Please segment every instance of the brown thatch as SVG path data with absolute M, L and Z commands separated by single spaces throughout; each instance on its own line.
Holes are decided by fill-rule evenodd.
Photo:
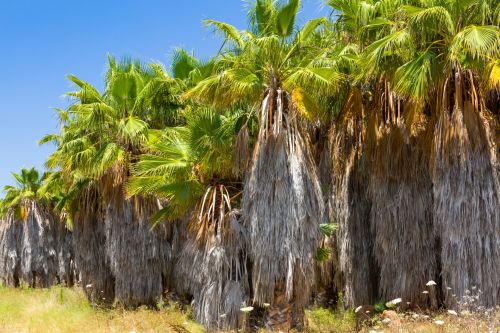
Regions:
M 455 106 L 451 114 L 445 103 L 435 128 L 433 151 L 434 160 L 432 166 L 434 186 L 434 223 L 441 242 L 442 284 L 446 305 L 452 305 L 473 287 L 480 289 L 482 293 L 479 303 L 486 306 L 494 306 L 500 303 L 500 190 L 495 147 L 485 116 L 485 111 L 475 103 L 461 101 L 459 76 L 456 78 L 457 92 L 455 98 Z
M 0 280 L 4 285 L 18 287 L 20 283 L 21 275 L 20 250 L 22 235 L 23 224 L 20 222 L 15 220 L 13 214 L 8 214 L 4 220 L 0 220 Z
M 57 244 L 57 237 L 58 226 L 54 217 L 35 202 L 30 202 L 26 221 L 24 221 L 21 247 L 21 270 L 23 278 L 31 287 L 50 287 L 55 281 L 58 271 Z
M 195 318 L 210 331 L 230 330 L 240 328 L 243 323 L 243 313 L 239 310 L 247 303 L 249 292 L 246 249 L 246 232 L 239 220 L 239 212 L 233 211 L 224 217 L 228 225 L 216 235 L 214 242 L 207 248 L 201 249 L 204 254 L 202 263 L 198 270 L 202 280 L 201 288 L 193 296 Z
M 65 224 L 58 221 L 57 240 L 57 250 L 58 272 L 59 283 L 63 283 L 67 286 L 71 287 L 75 283 L 76 275 L 76 270 L 74 258 L 75 254 L 74 252 L 73 233 L 67 228 Z
M 72 284 L 74 279 L 74 272 L 72 235 L 65 226 L 60 223 L 58 218 L 43 209 L 36 202 L 32 202 L 27 205 L 28 212 L 26 221 L 16 221 L 12 213 L 7 214 L 6 220 L 1 222 L 0 227 L 0 279 L 7 285 L 19 287 L 21 280 L 33 287 L 49 287 L 54 284 L 59 283 Z
M 249 290 L 247 264 L 247 231 L 241 223 L 239 211 L 231 209 L 229 194 L 223 185 L 208 186 L 202 201 L 190 216 L 176 225 L 181 233 L 174 232 L 174 248 L 180 248 L 178 255 L 175 259 L 174 272 L 175 290 L 180 294 L 192 296 L 193 300 L 194 317 L 210 331 L 230 330 L 241 328 L 243 323 L 240 308 L 249 300 Z
M 331 187 L 328 196 L 328 208 L 330 220 L 338 224 L 333 251 L 338 258 L 339 266 L 342 273 L 343 285 L 337 287 L 343 290 L 343 300 L 346 305 L 353 307 L 363 304 L 370 304 L 374 301 L 376 294 L 376 272 L 373 257 L 373 243 L 370 225 L 370 211 L 371 203 L 367 195 L 368 184 L 367 173 L 368 163 L 363 144 L 364 127 L 363 129 L 363 109 L 360 92 L 354 91 L 349 97 L 338 125 L 332 127 L 329 136 L 329 141 L 326 149 L 331 161 Z
M 75 263 L 78 271 L 81 284 L 87 297 L 92 303 L 105 304 L 111 304 L 114 300 L 115 291 L 114 286 L 115 280 L 110 268 L 108 260 L 106 256 L 106 240 L 103 209 L 100 200 L 98 192 L 93 188 L 89 188 L 79 201 L 78 213 L 76 213 L 73 233 L 75 256 Z
M 324 204 L 315 164 L 311 155 L 307 140 L 303 138 L 298 128 L 296 111 L 287 93 L 278 89 L 269 91 L 263 102 L 260 117 L 260 130 L 257 143 L 254 151 L 253 164 L 248 172 L 242 200 L 242 214 L 250 236 L 250 253 L 253 264 L 252 278 L 254 302 L 259 305 L 270 303 L 268 323 L 279 323 L 283 317 L 287 322 L 291 309 L 288 304 L 294 304 L 300 309 L 310 300 L 310 287 L 314 280 L 314 256 L 319 244 L 319 224 L 324 222 Z
M 198 245 L 193 237 L 188 237 L 187 233 L 188 225 L 188 217 L 186 219 L 179 221 L 174 230 L 173 237 L 173 252 L 175 255 L 174 259 L 173 280 L 175 281 L 174 288 L 176 292 L 184 296 L 192 296 L 200 293 L 200 291 L 203 285 L 203 275 L 198 273 L 203 264 L 205 253 Z
M 115 278 L 115 299 L 126 307 L 134 307 L 142 305 L 155 305 L 159 300 L 166 286 L 165 286 L 171 254 L 171 246 L 168 240 L 168 225 L 160 224 L 153 228 L 150 222 L 150 216 L 159 209 L 155 201 L 135 197 L 130 199 L 119 200 L 107 205 L 105 217 L 106 253 L 111 270 Z
M 429 280 L 438 281 L 439 276 L 437 258 L 436 239 L 434 235 L 432 216 L 432 184 L 429 169 L 429 152 L 430 146 L 425 139 L 425 135 L 411 136 L 405 127 L 400 123 L 395 125 L 388 125 L 383 127 L 375 149 L 370 175 L 369 192 L 372 204 L 371 209 L 371 224 L 374 241 L 374 256 L 379 267 L 379 297 L 388 300 L 402 297 L 405 307 L 408 301 L 412 307 L 426 307 L 428 299 L 427 295 L 421 293 Z

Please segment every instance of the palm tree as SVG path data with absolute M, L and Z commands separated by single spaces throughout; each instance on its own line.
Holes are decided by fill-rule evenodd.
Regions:
M 78 268 L 78 272 L 83 289 L 89 300 L 93 303 L 111 304 L 114 300 L 115 290 L 115 280 L 110 268 L 106 253 L 106 237 L 105 233 L 103 201 L 96 182 L 83 166 L 83 161 L 94 153 L 91 138 L 86 132 L 86 127 L 79 124 L 71 112 L 58 109 L 57 111 L 61 122 L 61 129 L 59 134 L 50 134 L 40 140 L 41 144 L 54 143 L 57 150 L 49 157 L 46 163 L 47 167 L 57 170 L 53 174 L 58 176 L 47 183 L 49 187 L 51 183 L 61 181 L 62 195 L 58 200 L 57 210 L 67 218 L 73 221 L 73 238 L 75 257 L 75 262 Z M 89 102 L 89 94 L 82 94 Z
M 12 173 L 16 182 L 15 186 L 8 186 L 4 188 L 5 196 L 1 203 L 1 209 L 7 221 L 2 224 L 3 233 L 1 259 L 3 266 L 0 271 L 4 279 L 17 286 L 21 278 L 33 287 L 38 286 L 47 287 L 51 285 L 57 280 L 62 280 L 68 284 L 72 284 L 73 273 L 70 269 L 72 258 L 70 244 L 64 241 L 70 233 L 59 221 L 53 210 L 54 194 L 47 191 L 41 191 L 42 182 L 48 175 L 41 177 L 35 168 L 30 169 L 22 169 L 20 173 Z
M 387 52 L 386 58 L 375 66 L 373 51 L 384 39 L 387 34 L 396 31 L 404 22 L 400 9 L 404 1 L 328 1 L 338 11 L 339 19 L 336 24 L 340 31 L 341 37 L 351 43 L 356 51 L 354 66 L 349 71 L 352 84 L 351 92 L 347 96 L 339 122 L 332 132 L 333 169 L 341 175 L 331 198 L 335 217 L 342 221 L 339 236 L 340 261 L 346 283 L 346 301 L 352 306 L 370 303 L 377 297 L 392 299 L 400 297 L 414 306 L 427 302 L 421 292 L 427 281 L 437 278 L 437 265 L 433 254 L 435 250 L 431 218 L 432 202 L 430 174 L 428 168 L 428 147 L 425 147 L 424 137 L 411 130 L 410 123 L 411 109 L 399 95 L 393 92 L 391 79 L 394 72 L 394 65 L 401 59 L 394 53 Z M 393 47 L 397 48 L 401 35 L 394 32 Z M 414 260 L 407 260 L 407 251 L 412 251 Z M 396 237 L 390 230 L 399 230 Z
M 242 322 L 241 314 L 239 310 L 248 297 L 245 232 L 239 221 L 239 211 L 232 209 L 238 204 L 241 192 L 241 182 L 233 172 L 232 150 L 238 128 L 239 120 L 246 115 L 237 109 L 220 112 L 210 108 L 193 105 L 184 110 L 186 125 L 179 127 L 168 127 L 153 137 L 147 151 L 134 166 L 134 175 L 128 186 L 129 195 L 155 195 L 165 206 L 154 216 L 155 220 L 166 220 L 171 222 L 187 220 L 187 224 L 181 222 L 179 227 L 187 229 L 179 232 L 187 234 L 179 237 L 185 239 L 182 245 L 176 249 L 176 261 L 174 275 L 176 292 L 191 294 L 194 299 L 194 310 L 197 320 L 210 330 L 222 330 L 238 328 Z
M 253 302 L 260 305 L 270 303 L 268 314 L 268 326 L 273 329 L 289 330 L 292 319 L 292 306 L 297 312 L 294 317 L 301 321 L 303 307 L 309 300 L 309 291 L 312 269 L 312 260 L 319 241 L 319 225 L 323 219 L 323 200 L 314 160 L 312 156 L 308 137 L 302 126 L 307 119 L 313 120 L 318 118 L 322 111 L 318 101 L 321 94 L 328 95 L 334 93 L 338 88 L 342 79 L 325 50 L 311 41 L 317 28 L 324 23 L 324 19 L 311 20 L 301 29 L 295 31 L 295 19 L 301 1 L 282 3 L 271 1 L 256 1 L 250 11 L 250 31 L 240 31 L 228 24 L 211 20 L 206 22 L 226 37 L 225 45 L 214 66 L 214 74 L 199 83 L 187 92 L 186 96 L 219 106 L 225 106 L 244 101 L 258 109 L 259 129 L 250 168 L 247 173 L 242 201 L 242 216 L 249 230 L 250 240 L 250 252 L 253 262 Z
M 500 289 L 494 281 L 500 277 L 498 246 L 492 245 L 498 241 L 498 226 L 500 222 L 500 212 L 495 208 L 500 199 L 500 191 L 493 147 L 493 139 L 488 121 L 489 110 L 498 111 L 498 87 L 494 87 L 497 78 L 490 76 L 500 55 L 500 32 L 497 19 L 493 15 L 499 4 L 494 1 L 440 1 L 436 3 L 426 2 L 419 6 L 405 6 L 404 11 L 408 19 L 407 29 L 414 43 L 408 58 L 396 71 L 394 83 L 395 91 L 413 100 L 419 105 L 431 107 L 436 117 L 432 145 L 431 168 L 433 180 L 433 221 L 436 235 L 440 243 L 440 256 L 443 294 L 447 305 L 453 304 L 456 300 L 446 288 L 451 288 L 459 299 L 472 284 L 484 291 L 480 303 L 487 306 L 496 305 L 500 296 Z
M 340 13 L 339 25 L 344 29 L 343 38 L 356 43 L 360 52 L 352 82 L 370 92 L 361 102 L 367 119 L 363 142 L 369 163 L 358 170 L 370 170 L 369 182 L 370 222 L 374 239 L 373 250 L 379 271 L 379 296 L 386 298 L 402 297 L 415 304 L 427 302 L 421 293 L 425 281 L 439 278 L 438 262 L 442 263 L 443 294 L 449 283 L 459 297 L 467 288 L 466 283 L 478 284 L 490 291 L 483 300 L 484 304 L 493 304 L 499 292 L 484 275 L 475 273 L 487 271 L 489 276 L 497 276 L 497 264 L 491 260 L 473 260 L 477 266 L 473 272 L 466 269 L 466 261 L 481 257 L 475 249 L 488 247 L 494 237 L 491 231 L 498 218 L 488 202 L 496 202 L 498 198 L 497 174 L 494 169 L 494 157 L 485 152 L 491 150 L 491 140 L 485 115 L 498 99 L 495 86 L 495 60 L 498 56 L 499 29 L 495 24 L 495 3 L 490 1 L 444 1 L 415 2 L 409 1 L 369 1 L 363 2 L 329 1 Z M 466 202 L 475 202 L 465 213 L 448 198 L 468 198 Z M 475 192 L 451 185 L 457 182 L 457 177 L 463 177 L 461 183 L 483 195 L 468 196 Z M 435 257 L 436 243 L 440 244 L 441 256 Z M 348 99 L 345 104 L 346 112 L 352 104 Z M 397 240 L 390 230 L 399 230 Z M 415 260 L 407 261 L 409 250 Z M 497 257 L 494 249 L 487 257 Z M 462 262 L 457 267 L 450 262 Z M 465 243 L 475 245 L 464 248 Z M 460 261 L 457 255 L 467 259 Z M 472 161 L 481 161 L 480 166 Z
M 68 77 L 80 90 L 67 94 L 76 101 L 68 110 L 61 135 L 55 138 L 59 148 L 49 159 L 49 166 L 61 168 L 74 190 L 78 189 L 80 206 L 76 215 L 76 237 L 82 236 L 81 246 L 86 243 L 95 244 L 87 255 L 80 256 L 82 267 L 88 267 L 86 285 L 92 285 L 92 291 L 87 295 L 94 300 L 112 302 L 113 297 L 126 306 L 149 305 L 154 304 L 163 291 L 167 263 L 170 249 L 164 238 L 168 237 L 166 227 L 159 227 L 152 231 L 148 219 L 158 208 L 155 200 L 139 197 L 125 198 L 124 187 L 130 173 L 130 165 L 139 155 L 148 135 L 148 129 L 160 128 L 177 122 L 179 101 L 174 92 L 178 85 L 159 64 L 152 64 L 146 67 L 137 62 L 126 60 L 119 63 L 110 56 L 105 91 L 103 95 L 89 84 L 73 76 Z M 92 251 L 96 257 L 97 267 L 93 264 Z M 108 295 L 101 295 L 105 289 Z M 94 269 L 97 273 L 93 280 Z

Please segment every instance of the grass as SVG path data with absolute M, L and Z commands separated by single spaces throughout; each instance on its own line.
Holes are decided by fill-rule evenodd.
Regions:
M 71 289 L 60 287 L 54 287 L 50 290 L 44 289 L 20 289 L 4 288 L 0 287 L 0 333 L 27 332 L 48 333 L 85 332 L 99 333 L 103 332 L 138 333 L 149 332 L 198 333 L 204 332 L 203 328 L 194 322 L 189 311 L 182 311 L 175 304 L 165 305 L 159 310 L 152 310 L 143 308 L 133 311 L 126 311 L 122 309 L 94 309 L 88 302 L 79 287 Z M 464 332 L 468 333 L 483 332 L 500 332 L 500 311 L 496 310 L 493 316 L 483 317 L 476 315 L 467 315 L 452 316 L 445 313 L 436 313 L 429 317 L 419 315 L 417 319 L 413 313 L 399 314 L 400 321 L 387 324 L 382 323 L 382 318 L 376 317 L 373 327 L 365 328 L 361 332 L 394 332 L 437 333 L 450 332 L 457 333 Z M 306 311 L 308 328 L 307 333 L 346 333 L 355 331 L 355 315 L 353 311 L 346 311 L 339 309 L 335 311 L 321 308 L 314 308 Z M 445 324 L 441 326 L 435 324 L 435 320 L 442 320 Z
M 353 311 L 333 311 L 329 309 L 319 308 L 314 308 L 310 310 L 306 310 L 306 314 L 308 325 L 308 332 L 313 333 L 323 333 L 327 332 L 344 333 L 353 332 L 355 325 L 355 316 Z
M 175 333 L 184 332 L 199 333 L 204 332 L 203 328 L 195 323 L 188 314 L 181 311 L 173 305 L 167 306 L 160 310 L 139 309 L 135 311 L 125 311 L 120 309 L 106 310 L 92 308 L 79 288 L 70 289 L 59 287 L 55 287 L 49 290 L 35 289 L 13 289 L 0 287 L 0 332 L 10 333 L 17 332 L 63 333 L 70 332 L 126 332 L 171 332 Z
M 500 332 L 500 312 L 497 311 L 496 317 L 486 318 L 478 314 L 472 315 L 465 317 L 457 317 L 441 313 L 436 313 L 432 316 L 428 318 L 409 319 L 408 316 L 401 316 L 401 321 L 396 323 L 384 324 L 379 321 L 369 328 L 365 328 L 360 332 L 365 333 L 375 332 L 394 333 L 450 333 L 496 333 Z M 440 325 L 436 324 L 440 321 L 442 322 Z

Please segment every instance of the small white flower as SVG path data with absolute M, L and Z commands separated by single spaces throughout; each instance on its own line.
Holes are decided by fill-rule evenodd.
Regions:
M 248 307 L 244 307 L 239 310 L 246 313 L 254 310 L 254 308 L 250 306 Z
M 448 314 L 455 316 L 458 316 L 457 312 L 453 310 L 448 310 L 448 312 L 447 310 Z
M 390 301 L 390 302 L 395 305 L 401 303 L 402 301 L 402 299 L 401 298 L 397 298 Z
M 430 292 L 426 291 L 421 292 L 424 294 L 428 294 Z
M 362 306 L 359 306 L 355 309 L 355 313 L 358 313 L 362 308 Z
M 433 322 L 437 325 L 441 325 L 439 326 L 444 325 L 445 322 L 441 320 L 437 320 Z
M 387 308 L 391 308 L 398 304 L 402 302 L 402 299 L 401 298 L 397 298 L 395 299 L 390 301 L 385 304 Z
M 438 284 L 434 281 L 432 280 L 431 280 L 427 282 L 426 285 L 427 286 L 434 286 Z

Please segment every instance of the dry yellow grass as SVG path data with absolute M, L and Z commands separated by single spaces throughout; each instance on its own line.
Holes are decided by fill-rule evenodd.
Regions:
M 204 332 L 203 328 L 191 319 L 189 314 L 180 310 L 175 305 L 165 306 L 160 310 L 140 309 L 133 311 L 126 311 L 122 309 L 105 310 L 92 308 L 79 288 L 70 289 L 59 287 L 55 287 L 49 290 L 34 289 L 16 289 L 0 287 L 0 333 L 15 333 L 19 332 L 34 333 L 68 333 L 79 332 L 105 333 L 128 333 L 132 332 L 141 333 L 157 332 L 188 333 L 199 333 Z M 445 313 L 437 313 L 428 318 L 420 316 L 415 319 L 409 314 L 400 316 L 401 322 L 384 324 L 379 320 L 371 327 L 363 329 L 363 333 L 373 332 L 396 333 L 453 333 L 500 332 L 500 310 L 495 315 L 487 318 L 478 315 L 458 316 L 449 315 Z M 308 327 L 307 333 L 346 333 L 355 331 L 355 321 L 353 311 L 334 311 L 318 308 L 306 311 Z M 442 320 L 444 325 L 436 325 L 435 320 Z
M 387 323 L 383 323 L 381 317 L 375 318 L 375 324 L 371 327 L 363 328 L 362 333 L 376 332 L 393 333 L 486 333 L 496 333 L 500 332 L 500 310 L 486 315 L 483 313 L 451 315 L 446 312 L 436 312 L 430 316 L 426 315 L 406 314 L 399 314 L 398 320 Z
M 94 333 L 115 332 L 125 333 L 134 332 L 140 333 L 145 332 L 184 332 L 199 333 L 204 332 L 203 328 L 192 321 L 187 314 L 180 311 L 172 306 L 159 310 L 140 309 L 135 311 L 126 311 L 118 309 L 110 310 L 93 309 L 78 288 L 72 289 L 57 287 L 47 290 L 13 289 L 0 287 L 0 332 L 5 333 L 23 332 L 44 333 L 90 332 Z

